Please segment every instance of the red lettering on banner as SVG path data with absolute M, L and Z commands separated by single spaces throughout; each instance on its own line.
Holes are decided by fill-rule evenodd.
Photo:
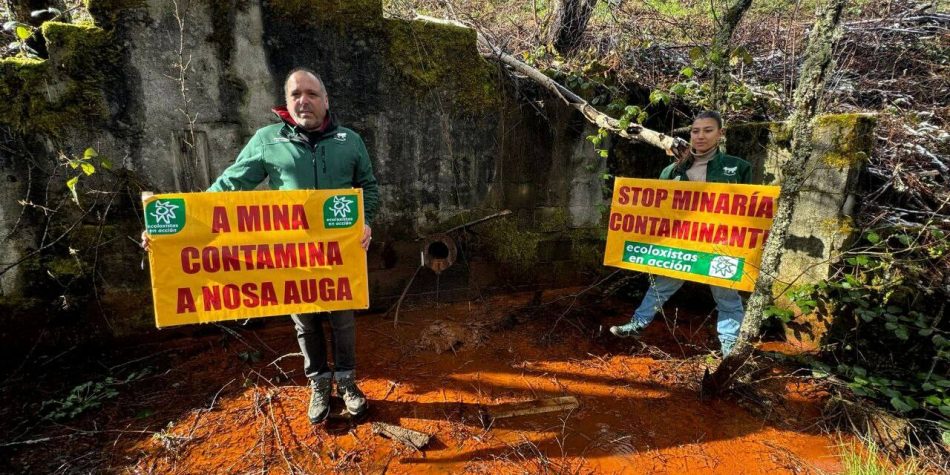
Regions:
M 729 241 L 730 246 L 740 247 L 744 247 L 746 232 L 749 228 L 736 226 L 732 226 Z
M 348 277 L 340 277 L 337 281 L 331 278 L 309 279 L 297 281 L 286 281 L 284 288 L 285 289 L 283 301 L 285 305 L 291 304 L 312 303 L 319 301 L 329 301 L 352 300 L 352 291 Z
M 711 242 L 713 238 L 713 233 L 715 230 L 715 225 L 710 223 L 700 223 L 699 227 L 698 239 L 702 240 L 706 242 Z M 693 240 L 697 240 L 694 237 Z
M 221 266 L 220 257 L 218 248 L 214 247 L 206 247 L 202 249 L 202 264 L 204 271 L 212 273 L 217 272 Z
M 730 195 L 726 193 L 719 194 L 719 195 L 715 209 L 715 214 L 729 214 Z
M 274 267 L 273 261 L 269 247 L 270 246 L 264 245 L 258 246 L 257 255 L 256 269 L 273 269 Z
M 286 305 L 293 304 L 297 304 L 301 303 L 301 299 L 300 292 L 297 287 L 297 281 L 286 281 L 284 288 L 284 295 L 283 304 Z
M 313 243 L 307 243 L 307 246 L 309 254 L 309 263 L 308 261 L 310 267 L 317 266 L 325 266 L 326 264 L 324 249 L 323 243 L 311 242 Z
M 197 259 L 199 255 L 198 249 L 194 247 L 186 247 L 181 250 L 181 262 L 183 271 L 187 274 L 193 274 L 198 272 L 201 268 L 198 263 L 193 261 Z
M 716 231 L 714 241 L 717 244 L 726 244 L 728 241 L 728 226 L 718 225 Z
M 674 194 L 672 204 L 672 208 L 675 210 L 689 210 L 691 205 L 691 199 L 693 195 L 692 191 L 680 190 L 674 190 Z
M 178 288 L 177 313 L 180 314 L 187 312 L 191 313 L 196 311 L 194 298 L 189 288 Z
M 292 207 L 291 229 L 309 229 L 309 226 L 304 206 L 299 204 Z
M 743 216 L 747 215 L 746 206 L 748 198 L 746 195 L 741 194 L 737 194 L 733 196 L 733 200 L 731 210 L 731 215 Z
M 235 284 L 228 284 L 224 286 L 223 296 L 223 300 L 225 308 L 232 310 L 237 309 L 240 305 L 240 291 L 239 287 Z
M 713 212 L 715 194 L 713 193 L 702 192 L 700 199 L 699 210 L 702 212 Z
M 213 286 L 212 288 L 206 287 L 202 287 L 202 298 L 204 311 L 221 310 L 220 286 Z
M 221 206 L 215 206 L 213 210 L 211 233 L 227 232 L 231 232 L 229 220 L 225 207 Z
M 331 241 L 327 243 L 327 261 L 329 265 L 342 265 L 343 263 L 342 256 L 340 248 L 339 243 L 335 241 Z
M 641 234 L 646 234 L 646 228 L 648 219 L 644 216 L 635 216 L 635 223 L 633 227 L 633 232 Z
M 758 208 L 755 213 L 755 217 L 758 218 L 763 217 L 768 218 L 772 218 L 774 211 L 773 209 L 774 205 L 774 201 L 772 197 L 762 197 L 762 200 Z
M 628 204 L 630 200 L 630 196 L 628 195 L 629 187 L 625 186 L 621 186 L 618 190 L 618 204 L 624 205 Z
M 657 231 L 656 235 L 662 237 L 670 237 L 670 219 L 662 219 L 660 222 L 659 228 Z
M 750 235 L 750 239 L 749 248 L 753 248 L 757 247 L 758 241 L 759 236 L 766 232 L 765 230 L 754 228 L 749 229 Z M 763 242 L 764 244 L 764 239 Z
M 687 241 L 703 242 L 742 248 L 756 248 L 760 243 L 759 236 L 767 235 L 767 231 L 753 227 L 737 226 L 697 221 L 689 221 L 621 213 L 612 213 L 609 219 L 609 227 L 610 231 L 654 236 L 662 238 L 671 238 Z
M 353 300 L 349 279 L 346 277 L 341 277 L 338 281 L 337 300 Z
M 242 301 L 243 306 L 249 308 L 254 308 L 258 306 L 260 302 L 257 293 L 257 288 L 256 284 L 252 283 L 246 283 L 241 286 L 241 292 L 244 297 Z
M 249 207 L 243 206 L 238 206 L 237 209 L 238 229 L 240 232 L 253 231 L 261 231 L 261 220 L 258 206 L 253 206 Z
M 679 239 L 685 240 L 689 240 L 689 234 L 691 222 L 687 221 L 674 220 L 672 228 L 672 237 Z
M 238 231 L 243 232 L 270 231 L 309 229 L 304 205 L 300 204 L 285 205 L 259 205 L 237 206 Z
M 333 281 L 328 278 L 324 278 L 319 280 L 319 286 L 320 298 L 325 301 L 336 300 L 335 295 Z
M 261 306 L 277 305 L 276 291 L 272 282 L 264 282 L 259 285 L 255 283 L 245 283 L 240 286 L 236 284 L 229 284 L 222 286 L 216 285 L 208 287 L 202 287 L 202 299 L 204 312 L 223 309 L 233 310 L 240 307 L 249 308 L 255 308 Z M 190 299 L 192 311 L 194 311 L 194 301 L 190 294 L 184 298 L 181 291 L 186 289 L 179 289 L 179 307 L 183 298 Z
M 611 213 L 608 226 L 611 231 L 617 231 L 621 229 L 620 225 L 624 216 L 619 213 Z
M 222 269 L 225 271 L 240 270 L 239 246 L 226 246 L 221 248 Z
M 275 266 L 278 268 L 297 267 L 297 255 L 295 251 L 296 246 L 293 244 L 282 245 L 284 244 L 274 244 L 274 250 Z
M 261 289 L 260 298 L 262 306 L 277 305 L 278 301 L 276 291 L 272 282 L 263 282 L 261 285 Z

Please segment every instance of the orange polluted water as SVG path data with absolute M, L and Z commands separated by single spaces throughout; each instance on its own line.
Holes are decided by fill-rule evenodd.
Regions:
M 301 356 L 283 356 L 297 351 L 291 324 L 275 322 L 257 331 L 241 330 L 240 339 L 219 334 L 167 342 L 148 348 L 156 374 L 125 389 L 110 407 L 73 423 L 79 427 L 94 425 L 102 433 L 70 448 L 101 451 L 100 470 L 112 472 L 149 473 L 385 473 L 826 473 L 841 470 L 837 452 L 842 436 L 820 434 L 814 426 L 823 397 L 816 388 L 779 377 L 767 389 L 781 404 L 738 403 L 733 400 L 700 401 L 696 390 L 706 359 L 698 350 L 671 358 L 661 356 L 693 343 L 677 339 L 658 320 L 642 339 L 659 350 L 645 351 L 634 341 L 582 332 L 566 320 L 550 332 L 565 307 L 543 307 L 529 318 L 504 318 L 531 300 L 529 295 L 494 297 L 482 303 L 464 303 L 402 311 L 395 331 L 391 320 L 375 315 L 358 316 L 358 375 L 372 412 L 361 422 L 335 415 L 323 424 L 312 426 L 305 415 L 309 392 L 301 373 Z M 498 419 L 485 428 L 483 411 L 497 404 L 573 395 L 580 402 L 577 410 Z M 423 452 L 371 433 L 372 421 L 381 421 L 434 435 Z M 630 304 L 599 308 L 602 327 L 624 321 Z M 24 447 L 13 454 L 16 461 L 32 460 L 42 448 Z M 686 333 L 708 337 L 697 322 Z M 335 399 L 333 411 L 338 413 L 343 403 Z

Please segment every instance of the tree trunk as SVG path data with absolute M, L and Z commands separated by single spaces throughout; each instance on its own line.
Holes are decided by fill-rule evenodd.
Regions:
M 555 4 L 547 34 L 547 42 L 553 46 L 558 52 L 565 56 L 570 55 L 579 45 L 597 1 L 598 0 L 557 0 Z
M 735 30 L 751 4 L 753 0 L 736 0 L 726 12 L 719 26 L 719 30 L 715 36 L 710 49 L 711 79 L 711 100 L 712 108 L 722 113 L 726 113 L 726 96 L 730 80 L 730 52 L 732 48 L 732 40 Z
M 810 34 L 804 55 L 805 59 L 794 95 L 794 110 L 788 126 L 792 128 L 792 143 L 791 158 L 783 167 L 783 176 L 778 206 L 769 237 L 765 245 L 759 276 L 753 293 L 749 301 L 738 339 L 732 351 L 721 363 L 713 374 L 703 376 L 702 391 L 704 396 L 717 396 L 730 387 L 740 369 L 753 353 L 753 339 L 758 337 L 764 312 L 773 299 L 772 288 L 780 264 L 789 226 L 800 191 L 807 177 L 804 172 L 808 160 L 812 154 L 811 140 L 814 121 L 827 79 L 834 67 L 832 48 L 840 33 L 838 27 L 845 0 L 830 0 L 818 16 Z

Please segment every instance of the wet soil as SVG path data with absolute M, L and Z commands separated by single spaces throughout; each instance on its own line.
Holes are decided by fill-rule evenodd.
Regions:
M 111 348 L 73 350 L 34 357 L 12 374 L 2 376 L 0 424 L 0 471 L 15 473 L 338 473 L 833 473 L 841 469 L 837 451 L 848 436 L 822 433 L 817 423 L 826 394 L 811 382 L 792 376 L 788 368 L 777 366 L 760 371 L 758 388 L 714 401 L 701 401 L 697 391 L 704 369 L 716 363 L 715 340 L 707 315 L 674 314 L 649 326 L 639 342 L 614 338 L 605 329 L 626 320 L 632 303 L 576 299 L 567 291 L 544 293 L 541 306 L 531 304 L 532 294 L 500 296 L 477 302 L 403 307 L 397 328 L 383 315 L 358 315 L 358 376 L 370 403 L 370 414 L 358 421 L 339 415 L 343 402 L 335 398 L 332 417 L 325 423 L 312 426 L 305 415 L 309 395 L 290 321 L 275 318 L 245 326 L 206 326 L 189 336 L 115 344 Z M 579 402 L 578 409 L 488 421 L 484 414 L 497 404 L 573 395 Z M 422 452 L 373 434 L 370 424 L 378 420 L 435 436 Z M 39 418 L 56 411 L 83 409 L 78 415 Z M 88 382 L 88 388 L 68 403 L 69 391 Z M 779 343 L 768 343 L 765 350 L 793 351 Z

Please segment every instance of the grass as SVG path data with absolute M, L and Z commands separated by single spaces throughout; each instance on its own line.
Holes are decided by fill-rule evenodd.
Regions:
M 871 442 L 862 444 L 855 442 L 841 444 L 842 475 L 913 475 L 925 473 L 919 460 L 912 457 L 900 462 L 896 465 L 890 460 L 886 456 L 875 443 Z

